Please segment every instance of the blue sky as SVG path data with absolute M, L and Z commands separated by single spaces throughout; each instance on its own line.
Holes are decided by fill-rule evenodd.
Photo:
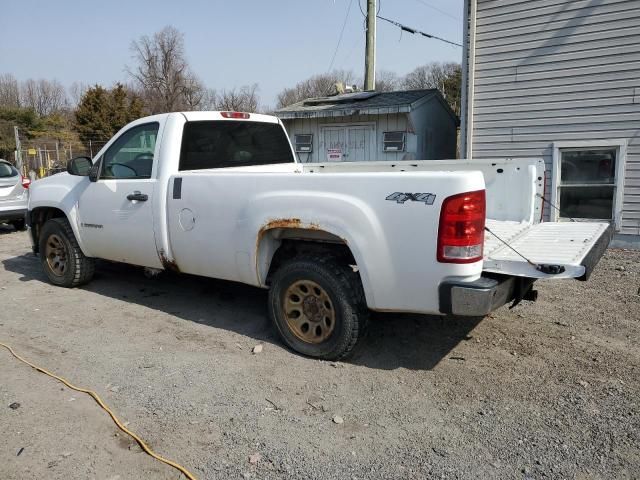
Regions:
M 21 0 L 17 2 L 5 2 L 3 9 L 4 19 L 0 44 L 0 73 L 13 73 L 20 81 L 29 78 L 55 78 L 68 87 L 75 81 L 108 85 L 128 78 L 123 66 L 131 63 L 130 45 L 132 40 L 171 24 L 184 33 L 187 57 L 193 70 L 209 87 L 220 89 L 255 83 L 259 84 L 262 104 L 273 105 L 277 94 L 283 88 L 328 69 L 340 34 L 350 0 L 211 0 L 207 1 L 113 0 L 98 2 L 69 0 L 49 1 Z M 401 33 L 398 28 L 378 20 L 377 68 L 405 74 L 417 66 L 432 61 L 460 61 L 462 49 L 420 36 Z M 462 0 L 381 0 L 380 15 L 417 29 L 462 43 Z M 364 66 L 364 40 L 363 17 L 358 7 L 358 0 L 352 0 L 342 41 L 337 53 L 333 68 L 350 69 L 362 78 Z M 360 0 L 363 8 L 367 0 Z

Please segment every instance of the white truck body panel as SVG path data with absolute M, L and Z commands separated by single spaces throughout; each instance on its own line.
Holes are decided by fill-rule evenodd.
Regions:
M 170 248 L 172 258 L 183 272 L 238 281 L 264 287 L 272 253 L 279 245 L 278 230 L 286 228 L 326 232 L 342 240 L 350 247 L 359 268 L 368 304 L 373 309 L 407 311 L 422 311 L 437 303 L 438 285 L 443 278 L 453 276 L 475 280 L 481 275 L 482 264 L 442 264 L 434 262 L 440 205 L 449 192 L 483 189 L 483 179 L 479 171 L 472 175 L 449 172 L 421 172 L 408 176 L 401 173 L 334 173 L 319 175 L 295 173 L 240 173 L 220 170 L 178 174 L 182 179 L 182 199 L 168 202 Z M 402 205 L 384 199 L 396 190 L 419 191 L 430 184 L 429 191 L 437 196 L 433 206 L 412 202 Z M 186 231 L 180 223 L 180 213 L 188 208 L 195 219 L 195 228 Z
M 369 309 L 440 314 L 439 285 L 449 281 L 466 283 L 478 280 L 484 271 L 531 278 L 548 278 L 487 233 L 484 260 L 471 263 L 441 263 L 435 259 L 441 204 L 450 195 L 487 189 L 487 227 L 536 263 L 559 263 L 565 267 L 564 273 L 553 278 L 578 277 L 585 274 L 581 262 L 606 229 L 604 223 L 539 224 L 543 209 L 544 161 L 518 159 L 380 162 L 356 162 L 341 164 L 302 164 L 294 163 L 214 169 L 179 171 L 183 129 L 187 121 L 225 120 L 218 111 L 163 114 L 138 120 L 122 129 L 95 157 L 97 161 L 126 129 L 151 122 L 159 122 L 151 179 L 107 180 L 61 174 L 36 182 L 31 193 L 29 209 L 58 208 L 66 215 L 83 252 L 88 256 L 156 268 L 175 268 L 181 272 L 230 280 L 266 288 L 271 259 L 284 238 L 344 242 L 355 258 Z M 395 192 L 428 193 L 435 195 L 433 203 L 389 201 L 387 197 Z M 136 190 L 150 197 L 147 202 L 128 201 L 126 196 Z M 252 114 L 250 121 L 280 124 L 278 118 Z M 174 192 L 178 180 L 180 195 Z

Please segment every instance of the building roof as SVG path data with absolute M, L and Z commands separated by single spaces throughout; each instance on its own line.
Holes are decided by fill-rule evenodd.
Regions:
M 425 89 L 421 90 L 410 90 L 387 92 L 374 92 L 370 91 L 349 93 L 326 97 L 311 98 L 282 108 L 276 111 L 275 115 L 281 119 L 346 116 L 357 115 L 373 115 L 397 113 L 409 113 L 422 104 L 434 98 L 440 100 L 453 116 L 457 119 L 440 93 L 437 89 Z

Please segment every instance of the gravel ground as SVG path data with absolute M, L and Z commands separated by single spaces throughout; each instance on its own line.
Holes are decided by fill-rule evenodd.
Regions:
M 26 233 L 0 226 L 0 341 L 10 344 L 22 355 L 79 385 L 95 389 L 128 425 L 161 454 L 182 464 L 202 479 L 289 478 L 293 479 L 528 478 L 640 478 L 640 349 L 640 252 L 610 250 L 589 282 L 539 282 L 540 299 L 478 320 L 387 314 L 374 316 L 368 337 L 349 362 L 334 363 L 305 359 L 284 349 L 266 319 L 266 292 L 244 286 L 188 276 L 146 279 L 139 269 L 102 262 L 92 283 L 83 289 L 61 290 L 47 284 L 36 257 L 31 255 Z M 117 428 L 93 400 L 18 362 L 0 347 L 0 474 L 1 478 L 95 479 L 181 478 L 179 472 L 150 458 Z M 253 355 L 252 348 L 260 344 L 263 352 Z

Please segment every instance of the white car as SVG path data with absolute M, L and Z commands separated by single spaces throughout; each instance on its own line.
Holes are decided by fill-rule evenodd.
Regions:
M 28 190 L 30 183 L 30 179 L 23 177 L 13 165 L 7 161 L 0 159 L 0 223 L 8 223 L 14 226 L 15 230 L 24 230 L 28 203 Z
M 234 281 L 269 289 L 269 313 L 283 341 L 295 351 L 318 358 L 335 359 L 348 355 L 364 331 L 370 310 L 482 316 L 509 302 L 536 298 L 532 285 L 538 279 L 587 278 L 609 243 L 612 228 L 606 223 L 542 223 L 544 162 L 539 160 L 361 162 L 340 164 L 299 164 L 283 127 L 276 117 L 238 112 L 184 112 L 158 115 L 138 120 L 121 129 L 92 160 L 82 157 L 70 161 L 67 172 L 35 182 L 31 190 L 28 215 L 33 245 L 52 284 L 71 288 L 91 280 L 95 258 Z

